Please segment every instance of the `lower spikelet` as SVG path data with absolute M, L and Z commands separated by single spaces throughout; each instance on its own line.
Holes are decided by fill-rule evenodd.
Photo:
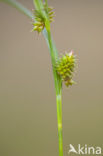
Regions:
M 38 31 L 39 34 L 44 28 L 45 26 L 45 19 L 41 13 L 37 10 L 34 10 L 35 22 L 33 22 L 33 31 Z M 45 3 L 44 4 L 44 9 L 43 9 L 48 16 L 49 18 L 50 24 L 53 20 L 54 14 L 53 8 L 52 7 L 48 7 L 48 9 Z
M 62 80 L 63 81 L 64 81 L 66 86 L 69 86 L 75 83 L 74 82 L 72 79 L 75 67 L 75 61 L 76 63 L 75 56 L 73 54 L 72 50 L 70 53 L 67 53 L 61 58 L 60 59 L 57 63 L 56 66 L 57 73 L 61 76 Z

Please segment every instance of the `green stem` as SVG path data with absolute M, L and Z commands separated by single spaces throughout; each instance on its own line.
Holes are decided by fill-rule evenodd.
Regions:
M 62 129 L 62 106 L 61 93 L 57 95 L 56 96 L 57 108 L 57 112 L 58 126 L 58 131 L 59 145 L 59 156 L 63 156 L 63 142 Z
M 62 95 L 61 91 L 62 87 L 62 81 L 60 77 L 58 75 L 55 69 L 55 65 L 57 60 L 58 60 L 58 53 L 54 43 L 51 36 L 51 33 L 47 31 L 48 39 L 49 46 L 51 57 L 51 59 L 53 67 L 53 71 L 55 86 L 56 91 L 56 95 L 57 111 L 57 116 L 58 126 L 58 130 L 59 146 L 59 156 L 63 156 L 63 142 L 62 127 Z
M 53 70 L 54 80 L 55 83 L 56 95 L 57 111 L 57 116 L 58 126 L 58 130 L 59 146 L 59 156 L 63 156 L 63 142 L 62 127 L 62 96 L 61 92 L 62 86 L 62 81 L 58 74 L 57 73 L 55 69 L 56 62 L 58 59 L 58 53 L 54 43 L 52 39 L 51 34 L 50 32 L 47 32 L 48 36 L 49 50 L 50 48 L 51 59 L 53 67 L 52 66 Z

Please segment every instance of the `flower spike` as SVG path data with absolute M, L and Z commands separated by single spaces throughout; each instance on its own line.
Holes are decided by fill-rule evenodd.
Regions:
M 65 84 L 67 87 L 75 83 L 72 79 L 75 67 L 75 64 L 76 60 L 74 55 L 72 51 L 70 53 L 66 53 L 65 56 L 64 54 L 62 58 L 60 58 L 56 65 L 56 69 L 58 74 L 61 76 L 62 80 L 63 82 L 64 80 Z
M 43 30 L 45 26 L 45 22 L 46 20 L 44 16 L 42 15 L 44 14 L 40 14 L 42 13 L 38 11 L 40 10 L 34 10 L 35 22 L 33 22 L 33 27 L 34 25 L 33 30 L 34 31 L 38 31 L 39 34 L 42 30 Z M 53 8 L 52 7 L 48 7 L 48 9 L 46 3 L 44 3 L 43 6 L 43 10 L 46 14 L 48 18 L 50 23 L 53 21 L 54 13 Z

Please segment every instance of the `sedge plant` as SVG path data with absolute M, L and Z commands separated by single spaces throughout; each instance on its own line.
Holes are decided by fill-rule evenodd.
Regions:
M 52 39 L 50 23 L 53 21 L 54 13 L 53 8 L 48 6 L 48 4 L 47 0 L 43 1 L 44 0 L 33 0 L 33 5 L 34 3 L 35 8 L 32 12 L 27 9 L 21 4 L 18 1 L 14 0 L 0 0 L 2 2 L 4 2 L 14 7 L 19 11 L 29 17 L 32 21 L 33 28 L 32 31 L 37 31 L 38 33 L 42 33 L 45 39 L 50 52 L 50 54 L 52 66 L 54 81 L 56 95 L 57 111 L 57 118 L 58 130 L 59 148 L 59 156 L 63 156 L 63 145 L 62 126 L 62 86 L 63 80 L 67 87 L 72 85 L 75 82 L 71 79 L 73 78 L 76 61 L 75 57 L 72 51 L 70 53 L 66 52 L 62 57 L 59 57 L 58 52 L 54 43 L 53 39 Z

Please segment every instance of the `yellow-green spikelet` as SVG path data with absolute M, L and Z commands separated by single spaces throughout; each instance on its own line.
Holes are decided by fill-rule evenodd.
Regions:
M 61 76 L 62 80 L 63 81 L 64 81 L 66 86 L 72 85 L 74 82 L 72 79 L 75 67 L 75 55 L 74 57 L 73 52 L 68 53 L 70 54 L 67 53 L 61 58 L 60 59 L 57 63 L 56 67 L 57 73 Z
M 39 33 L 44 29 L 45 25 L 45 19 L 42 14 L 40 14 L 38 10 L 34 10 L 35 22 L 33 22 L 33 27 L 34 25 L 33 30 L 34 31 L 38 31 Z M 44 10 L 47 15 L 48 15 L 50 23 L 53 21 L 54 13 L 53 8 L 52 7 L 48 7 L 47 9 L 45 2 L 44 4 Z

